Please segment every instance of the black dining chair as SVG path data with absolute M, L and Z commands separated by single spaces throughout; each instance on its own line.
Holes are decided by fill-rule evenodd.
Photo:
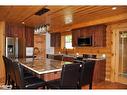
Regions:
M 78 63 L 73 63 L 75 64 L 67 64 L 62 66 L 61 78 L 56 80 L 52 80 L 47 82 L 47 88 L 50 89 L 78 89 L 78 85 L 79 79 L 80 75 L 79 77 L 80 73 L 80 65 L 82 64 Z
M 14 74 L 15 70 L 14 72 L 13 60 L 11 60 L 11 59 L 4 56 L 3 57 L 3 58 L 5 65 L 6 78 L 5 79 L 5 85 L 12 85 L 12 86 L 14 89 L 16 85 L 15 84 L 15 75 Z M 34 76 L 33 75 L 33 74 L 24 69 L 23 68 L 24 72 L 24 79 L 26 79 Z
M 79 64 L 82 64 L 81 70 L 80 73 L 81 71 L 80 76 L 79 85 L 79 89 L 83 88 L 82 87 L 82 86 L 87 85 L 89 85 L 89 89 L 92 89 L 93 73 L 94 75 L 94 73 L 95 61 L 86 61 Z
M 6 75 L 5 80 L 5 85 L 10 85 L 10 63 L 8 62 L 6 57 L 4 56 L 2 56 L 3 58 L 4 63 L 5 67 L 5 71 Z
M 36 89 L 41 87 L 42 88 L 43 87 L 44 89 L 45 85 L 45 81 L 35 76 L 28 78 L 24 79 L 23 67 L 22 67 L 20 63 L 16 62 L 14 62 L 15 77 L 16 79 L 16 88 L 21 89 Z

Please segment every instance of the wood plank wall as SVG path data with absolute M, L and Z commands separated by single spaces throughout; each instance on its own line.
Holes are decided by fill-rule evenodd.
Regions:
M 5 22 L 0 22 L 0 85 L 2 83 L 3 84 L 4 83 L 5 75 L 4 63 L 3 62 L 2 55 L 4 55 L 5 39 Z

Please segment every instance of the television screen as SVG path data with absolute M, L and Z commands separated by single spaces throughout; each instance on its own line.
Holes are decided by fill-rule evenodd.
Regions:
M 91 46 L 92 44 L 92 37 L 81 37 L 79 38 L 78 39 L 78 45 L 81 46 Z

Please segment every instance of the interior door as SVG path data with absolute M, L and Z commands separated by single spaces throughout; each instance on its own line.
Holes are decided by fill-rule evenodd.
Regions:
M 127 31 L 123 31 L 119 32 L 119 58 L 118 71 L 118 82 L 119 82 L 127 84 Z

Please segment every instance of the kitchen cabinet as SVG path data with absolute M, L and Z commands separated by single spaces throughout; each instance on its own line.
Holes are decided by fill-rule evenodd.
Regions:
M 100 61 L 96 61 L 94 72 L 93 78 L 93 82 L 96 83 L 103 81 L 105 81 L 106 73 L 106 60 L 98 60 Z
M 7 37 L 15 37 L 22 38 L 23 36 L 24 30 L 25 32 L 25 27 L 22 25 L 18 25 L 7 23 L 6 22 L 5 29 L 6 32 L 5 33 Z
M 61 75 L 61 71 L 57 71 L 57 72 L 48 73 L 41 76 L 41 78 L 45 80 L 46 81 L 55 80 L 56 79 L 60 79 Z
M 26 47 L 33 47 L 34 45 L 34 29 L 30 27 L 25 27 L 25 37 L 26 41 L 25 44 L 26 42 Z
M 92 46 L 95 47 L 105 47 L 106 45 L 106 25 L 94 25 L 96 26 L 91 26 L 78 29 L 72 30 L 72 45 L 73 47 L 77 47 L 78 45 L 78 38 L 81 37 L 92 37 Z
M 105 47 L 106 45 L 106 26 L 104 25 L 98 25 L 100 26 L 96 26 L 96 31 L 94 31 L 93 36 L 94 43 L 92 44 L 96 47 Z
M 50 46 L 53 47 L 61 47 L 61 33 L 51 33 L 51 38 L 50 42 L 51 42 Z
M 80 36 L 80 30 L 73 30 L 72 33 L 72 45 L 73 47 L 77 47 L 78 45 L 78 39 Z

